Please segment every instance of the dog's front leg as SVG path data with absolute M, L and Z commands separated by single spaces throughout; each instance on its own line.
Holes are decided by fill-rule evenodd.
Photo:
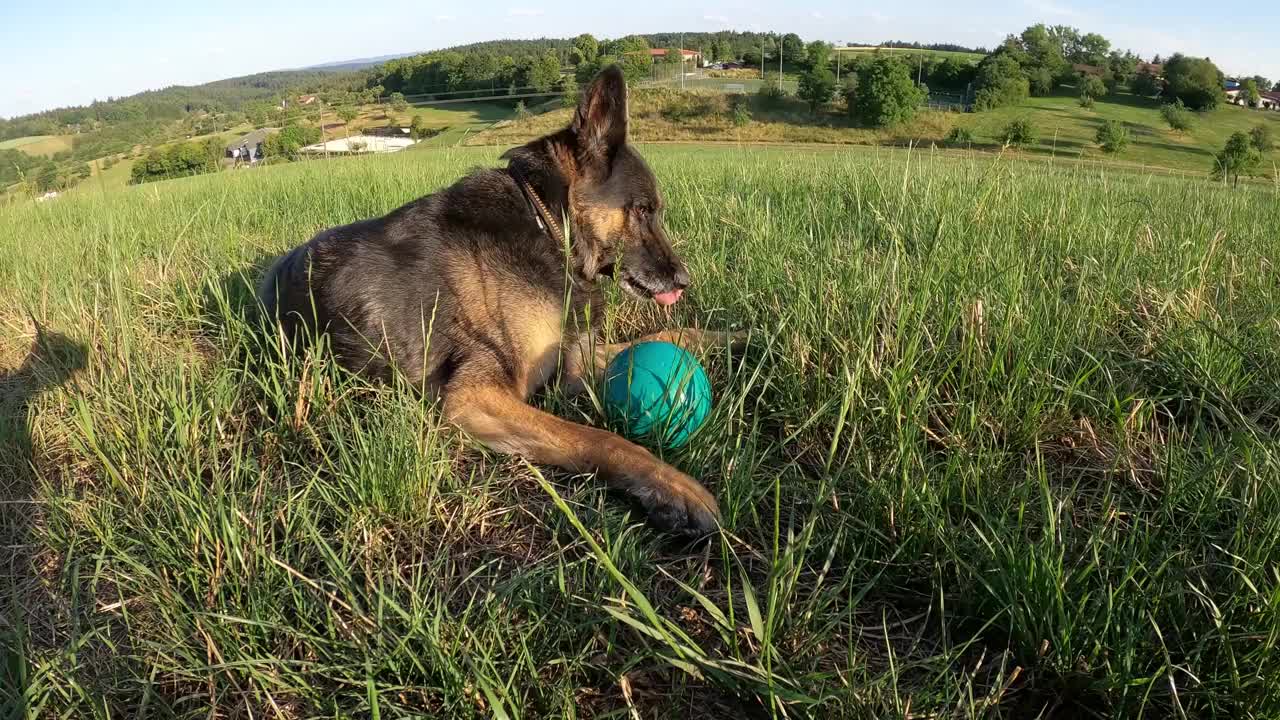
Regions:
M 457 388 L 446 393 L 444 408 L 447 418 L 491 449 L 524 457 L 536 463 L 556 466 L 578 473 L 598 472 L 607 482 L 631 496 L 645 509 L 653 523 L 664 529 L 690 535 L 705 535 L 718 528 L 719 510 L 715 498 L 697 481 L 658 459 L 646 450 L 612 433 L 569 422 L 531 407 L 509 389 L 493 385 Z

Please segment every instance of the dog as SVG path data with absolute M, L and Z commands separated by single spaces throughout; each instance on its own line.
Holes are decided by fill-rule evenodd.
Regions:
M 259 301 L 293 347 L 317 331 L 326 333 L 338 361 L 347 369 L 380 379 L 397 373 L 441 400 L 443 417 L 492 450 L 578 473 L 596 473 L 635 500 L 657 527 L 680 534 L 702 536 L 718 528 L 720 515 L 715 497 L 698 481 L 616 434 L 567 421 L 532 407 L 527 400 L 556 377 L 568 393 L 578 392 L 626 346 L 597 343 L 589 322 L 603 312 L 602 278 L 612 278 L 633 298 L 668 306 L 678 302 L 690 283 L 689 271 L 673 250 L 663 226 L 663 199 L 652 171 L 628 142 L 627 87 L 616 65 L 601 71 L 587 86 L 569 127 L 506 152 L 507 168 L 476 171 L 447 188 L 379 217 L 325 230 L 277 260 L 259 285 Z M 694 351 L 742 345 L 741 334 L 681 329 L 641 338 L 673 342 Z

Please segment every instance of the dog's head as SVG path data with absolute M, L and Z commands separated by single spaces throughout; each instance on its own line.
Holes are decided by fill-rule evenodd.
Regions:
M 599 275 L 612 276 L 627 293 L 641 299 L 651 299 L 664 306 L 676 303 L 689 283 L 688 271 L 673 250 L 663 226 L 664 204 L 655 176 L 637 152 L 627 144 L 627 89 L 621 71 L 615 65 L 600 72 L 585 90 L 569 128 L 512 152 L 548 150 L 567 187 L 564 203 L 572 225 L 572 241 L 575 268 L 585 280 L 593 280 Z

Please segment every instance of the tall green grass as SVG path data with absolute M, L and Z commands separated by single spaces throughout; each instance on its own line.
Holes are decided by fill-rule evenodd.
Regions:
M 978 717 L 1273 717 L 1280 713 L 1280 238 L 1280 197 L 1270 191 L 1019 163 L 904 152 L 699 149 L 647 148 L 669 199 L 668 227 L 694 272 L 695 288 L 672 316 L 615 297 L 606 332 L 618 339 L 673 325 L 752 328 L 750 351 L 706 358 L 717 398 L 710 424 L 669 460 L 707 483 L 721 500 L 727 531 L 704 546 L 684 546 L 658 535 L 592 478 L 576 478 L 483 451 L 440 423 L 433 407 L 407 387 L 372 385 L 338 371 L 322 352 L 285 358 L 255 329 L 250 286 L 269 257 L 324 227 L 380 213 L 447 183 L 472 166 L 496 163 L 496 151 L 453 150 L 307 164 L 173 182 L 5 210 L 0 226 L 0 366 L 22 367 L 5 381 L 2 469 L 8 577 L 3 624 L 5 711 L 42 717 Z M 542 400 L 562 416 L 602 423 L 590 401 Z M 32 361 L 29 313 L 47 328 Z

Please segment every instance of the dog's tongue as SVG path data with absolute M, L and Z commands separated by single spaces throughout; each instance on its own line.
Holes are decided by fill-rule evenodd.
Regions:
M 681 298 L 683 291 L 681 290 L 674 290 L 672 291 L 656 294 L 652 297 L 657 303 L 663 306 L 669 306 L 673 305 Z

